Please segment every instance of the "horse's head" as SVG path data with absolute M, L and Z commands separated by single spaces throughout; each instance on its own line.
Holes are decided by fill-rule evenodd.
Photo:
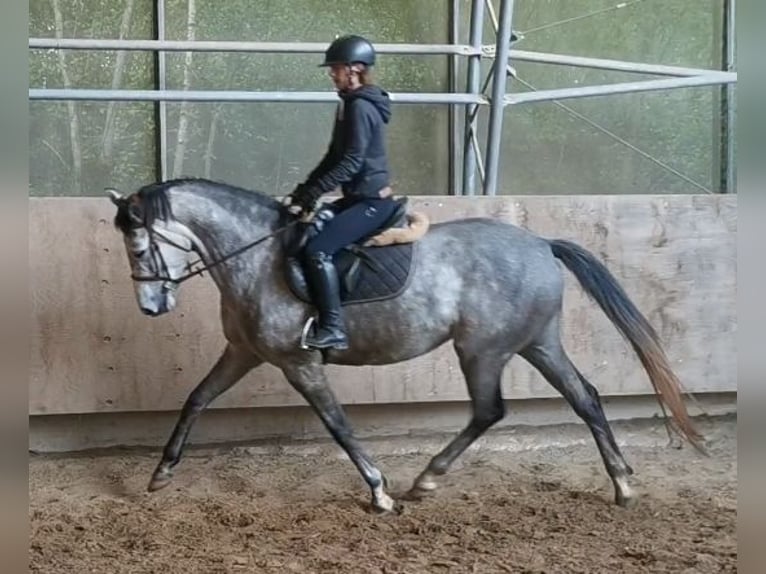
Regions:
M 173 218 L 167 196 L 162 189 L 157 193 L 138 193 L 125 196 L 116 190 L 106 189 L 117 209 L 114 224 L 122 232 L 133 279 L 137 301 L 142 313 L 151 316 L 157 316 L 173 310 L 176 304 L 175 289 L 190 268 L 194 245 L 191 231 Z

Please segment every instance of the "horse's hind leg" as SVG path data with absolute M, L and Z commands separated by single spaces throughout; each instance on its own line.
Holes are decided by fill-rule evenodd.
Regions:
M 615 502 L 621 506 L 630 506 L 635 500 L 635 495 L 628 483 L 627 477 L 633 472 L 623 457 L 617 445 L 608 422 L 603 411 L 598 392 L 575 367 L 564 350 L 559 336 L 559 319 L 557 315 L 549 324 L 537 340 L 519 353 L 523 357 L 539 370 L 549 383 L 561 393 L 577 414 L 588 426 L 597 444 L 606 468 L 615 487 Z
M 180 460 L 183 449 L 189 433 L 194 423 L 209 404 L 217 397 L 231 387 L 249 371 L 259 365 L 262 361 L 248 352 L 237 349 L 229 345 L 207 375 L 188 396 L 183 407 L 178 421 L 170 438 L 164 448 L 162 458 L 155 471 L 148 487 L 148 491 L 155 491 L 168 485 L 172 477 L 172 470 Z
M 501 391 L 501 379 L 504 366 L 510 358 L 511 354 L 507 352 L 502 353 L 486 351 L 482 354 L 472 354 L 456 345 L 456 349 L 467 384 L 473 411 L 469 423 L 460 434 L 451 441 L 443 450 L 433 457 L 425 469 L 414 482 L 411 494 L 417 496 L 425 491 L 437 489 L 436 477 L 445 474 L 454 461 L 478 438 L 494 424 L 501 420 L 505 414 L 505 407 Z

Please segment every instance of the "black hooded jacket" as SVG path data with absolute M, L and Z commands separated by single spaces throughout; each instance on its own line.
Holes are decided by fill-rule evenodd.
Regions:
M 317 188 L 323 193 L 332 192 L 340 186 L 344 196 L 351 198 L 377 196 L 378 192 L 389 184 L 389 171 L 385 145 L 385 126 L 391 118 L 390 98 L 387 92 L 374 85 L 365 85 L 351 92 L 340 92 L 341 101 L 338 106 L 331 141 L 326 154 L 317 167 L 311 172 L 306 181 L 307 185 Z

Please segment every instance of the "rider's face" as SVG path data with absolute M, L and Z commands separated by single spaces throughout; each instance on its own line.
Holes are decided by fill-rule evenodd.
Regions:
M 350 67 L 343 64 L 335 64 L 330 67 L 328 72 L 337 90 L 346 90 L 354 87 L 355 76 Z

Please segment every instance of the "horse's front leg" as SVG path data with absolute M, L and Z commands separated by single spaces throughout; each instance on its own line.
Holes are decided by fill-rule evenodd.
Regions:
M 148 491 L 155 491 L 168 485 L 172 478 L 172 469 L 179 463 L 183 449 L 192 426 L 205 408 L 217 397 L 236 383 L 248 372 L 262 363 L 260 359 L 245 350 L 239 349 L 228 344 L 223 353 L 207 375 L 190 394 L 185 402 L 178 421 L 173 432 L 164 449 L 162 459 L 154 472 L 148 487 Z
M 399 511 L 396 503 L 385 491 L 386 481 L 384 476 L 354 436 L 349 422 L 345 413 L 329 387 L 323 368 L 319 365 L 308 365 L 288 367 L 283 370 L 289 382 L 307 401 L 314 410 L 335 440 L 346 452 L 361 474 L 371 491 L 373 509 L 381 512 Z

